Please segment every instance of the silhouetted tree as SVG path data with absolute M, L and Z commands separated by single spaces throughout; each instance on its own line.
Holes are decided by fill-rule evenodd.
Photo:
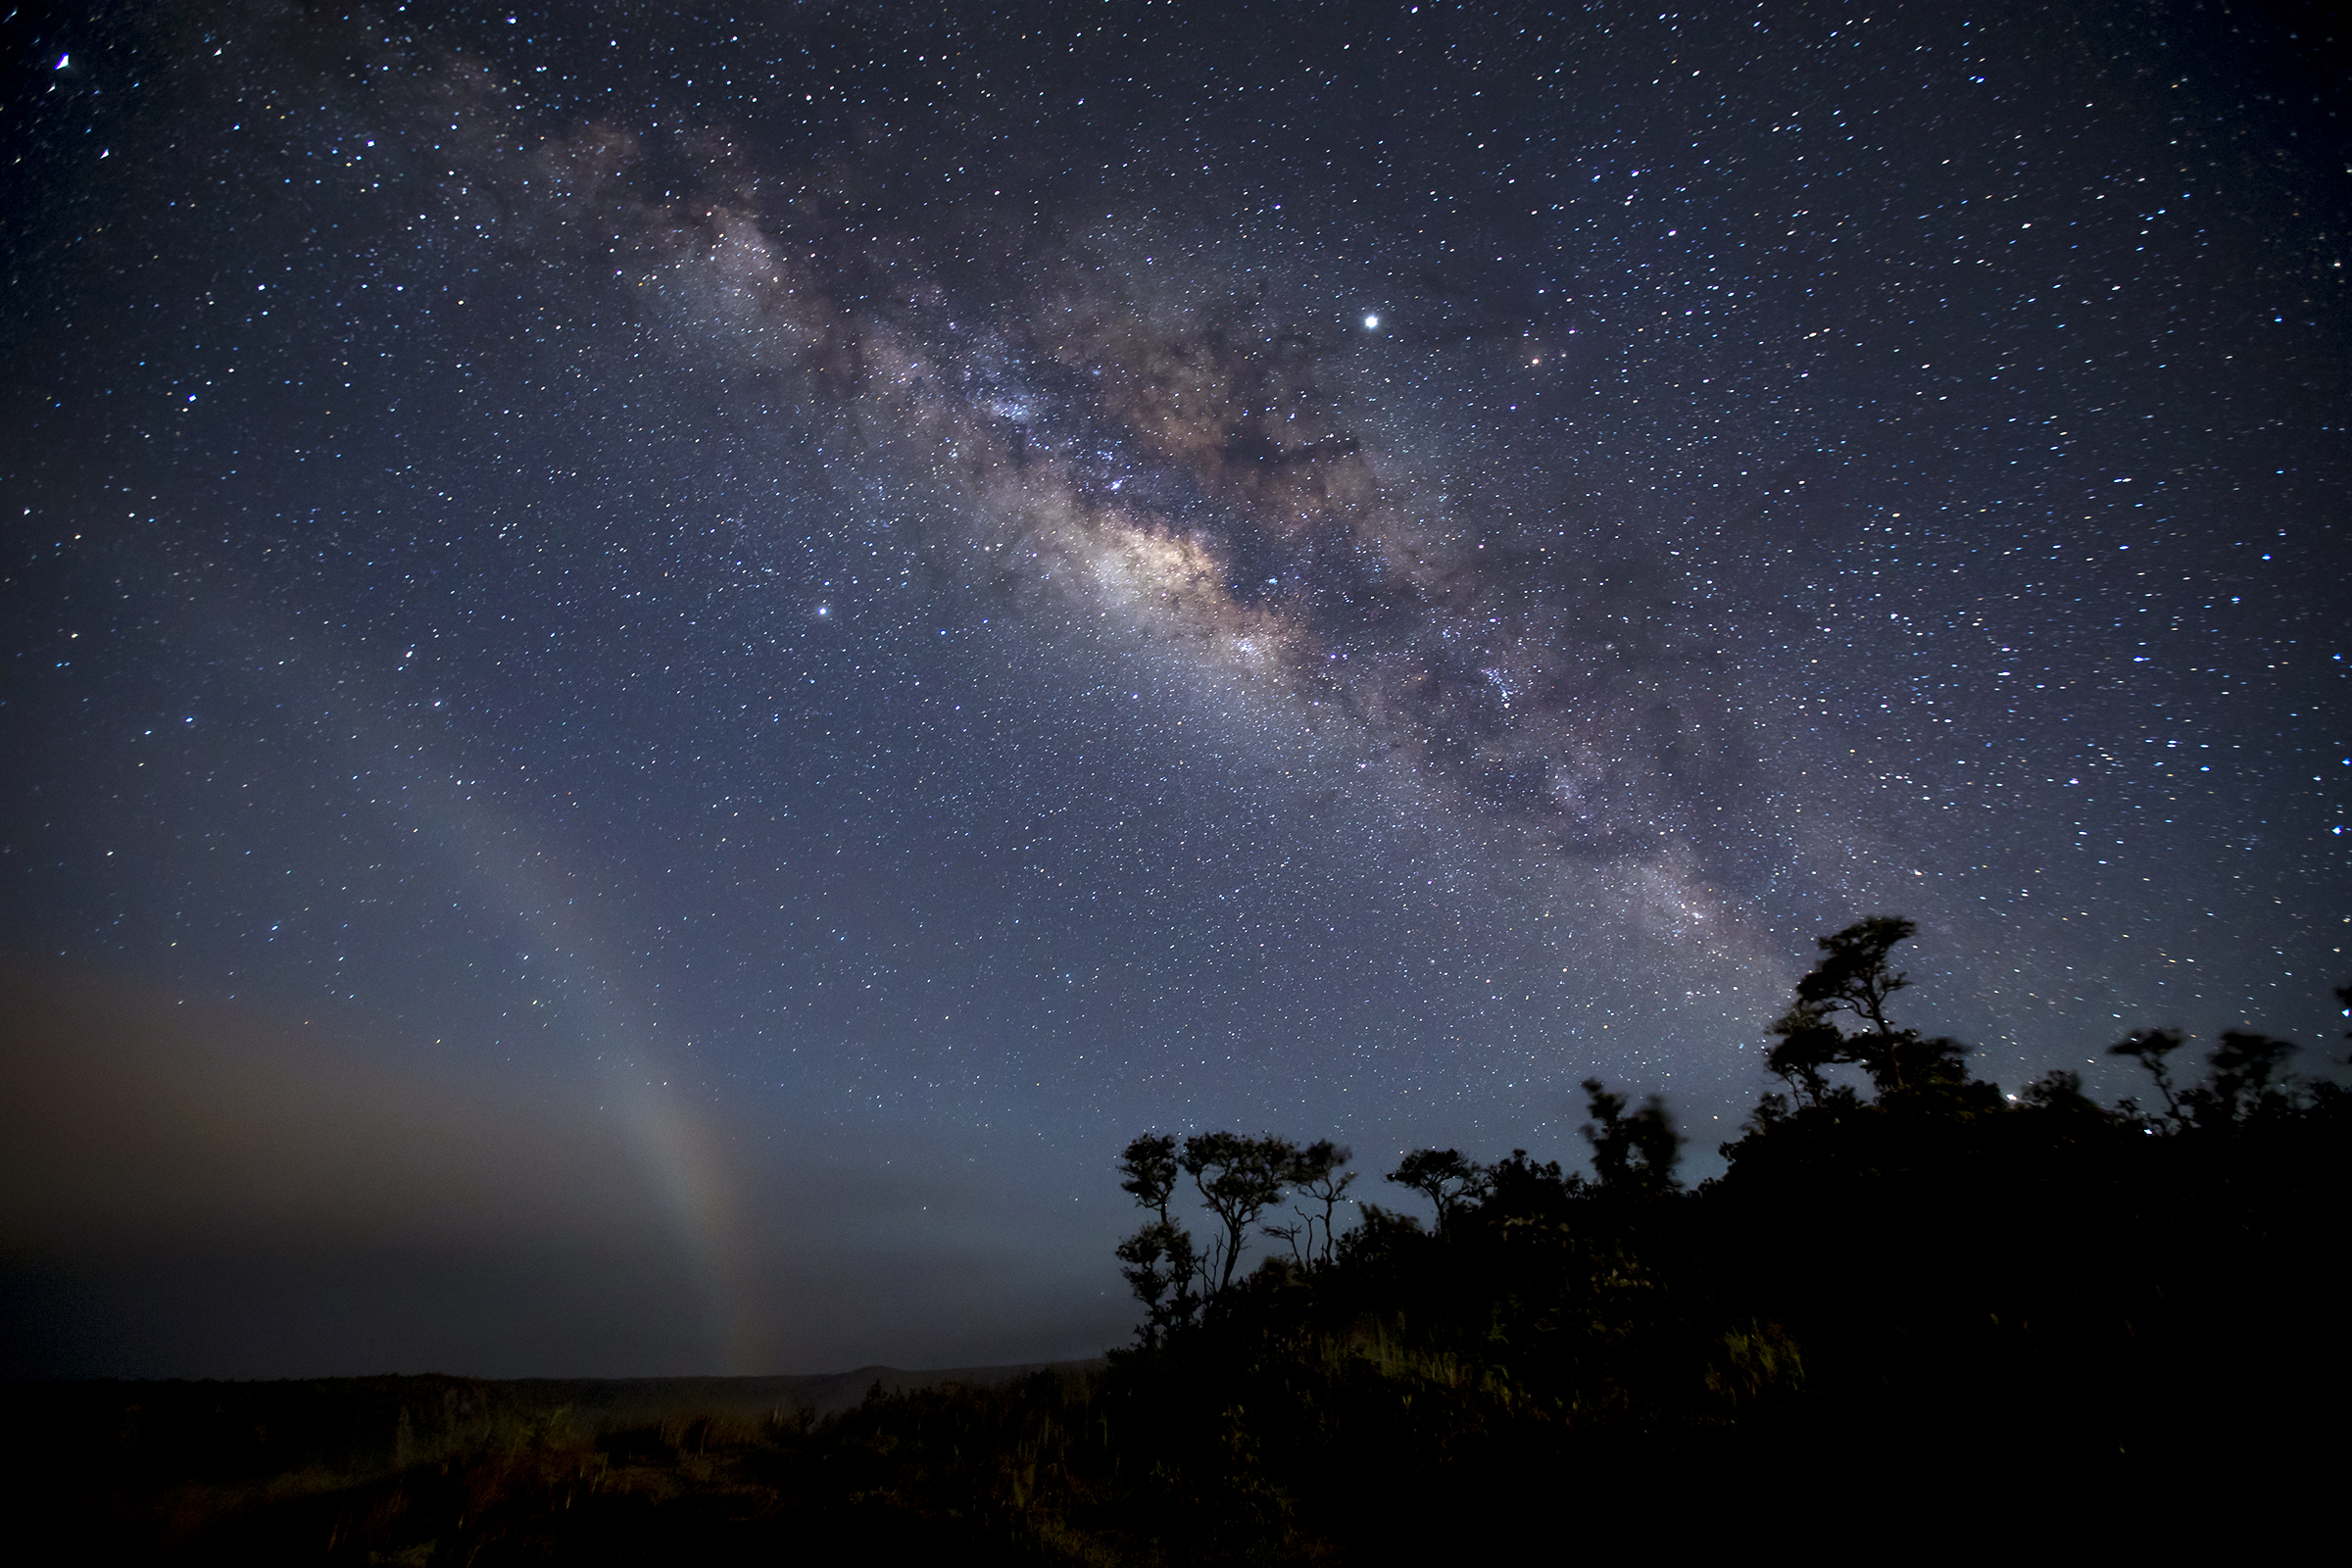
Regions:
M 2184 1043 L 2180 1031 L 2169 1029 L 2144 1029 L 2133 1032 L 2108 1050 L 2108 1054 L 2126 1056 L 2135 1060 L 2149 1073 L 2165 1102 L 2167 1118 L 2177 1125 L 2184 1118 L 2181 1104 L 2170 1075 L 2167 1058 Z M 2136 1109 L 2134 1102 L 2127 1101 L 2125 1106 Z
M 1769 1027 L 1779 1042 L 1768 1051 L 1766 1060 L 1768 1068 L 1789 1085 L 1790 1096 L 1798 1106 L 1822 1104 L 1831 1093 L 1825 1069 L 1839 1062 L 1844 1040 L 1837 1028 L 1823 1019 L 1792 1008 Z M 1767 1102 L 1758 1112 L 1769 1122 L 1776 1108 Z M 1782 1097 L 1767 1096 L 1768 1102 Z
M 1359 1203 L 1359 1223 L 1337 1240 L 1336 1256 L 1341 1265 L 1359 1264 L 1397 1254 L 1401 1250 L 1427 1241 L 1418 1216 L 1393 1211 L 1368 1201 Z
M 1300 1153 L 1295 1144 L 1271 1135 L 1252 1137 L 1220 1131 L 1187 1138 L 1178 1160 L 1222 1227 L 1222 1235 L 1212 1238 L 1200 1273 L 1203 1298 L 1213 1299 L 1230 1286 L 1247 1238 L 1266 1210 L 1282 1198 Z
M 1564 1225 L 1575 1201 L 1590 1190 L 1582 1175 L 1564 1175 L 1558 1161 L 1534 1162 L 1525 1150 L 1515 1148 L 1508 1156 L 1486 1167 L 1485 1191 L 1475 1218 L 1483 1228 L 1505 1234 L 1532 1227 Z
M 2073 1070 L 2053 1069 L 2020 1091 L 2019 1102 L 2027 1106 L 2072 1118 L 2083 1123 L 2109 1121 L 2113 1116 L 2082 1093 L 2081 1075 Z
M 1344 1170 L 1353 1156 L 1348 1149 L 1324 1138 L 1298 1152 L 1287 1175 L 1287 1184 L 1313 1206 L 1292 1206 L 1299 1221 L 1265 1227 L 1266 1234 L 1285 1242 L 1301 1267 L 1333 1261 L 1337 1206 L 1356 1178 L 1356 1173 Z M 1319 1253 L 1315 1235 L 1318 1223 L 1322 1233 Z
M 1489 1190 L 1487 1169 L 1452 1149 L 1437 1150 L 1423 1149 L 1408 1153 L 1385 1179 L 1427 1196 L 1436 1209 L 1435 1233 L 1442 1237 L 1447 1234 L 1451 1221 L 1465 1204 L 1477 1201 Z
M 2249 1031 L 2224 1031 L 2216 1048 L 2208 1056 L 2209 1072 L 2206 1084 L 2181 1096 L 2193 1118 L 2204 1124 L 2230 1124 L 2292 1109 L 2296 1099 L 2292 1083 L 2281 1070 L 2298 1046 Z
M 1122 1274 L 1146 1308 L 1148 1320 L 1138 1332 L 1148 1346 L 1158 1346 L 1175 1329 L 1191 1321 L 1200 1303 L 1195 1285 L 1202 1264 L 1191 1234 L 1172 1220 L 1169 1211 L 1179 1167 L 1173 1135 L 1145 1135 L 1131 1142 L 1118 1161 L 1122 1188 L 1155 1217 L 1117 1247 Z
M 1135 1198 L 1139 1205 L 1153 1211 L 1161 1224 L 1170 1222 L 1169 1208 L 1179 1168 L 1176 1153 L 1176 1139 L 1171 1135 L 1146 1134 L 1130 1142 L 1116 1165 L 1122 1177 L 1121 1190 Z
M 1780 1041 L 1767 1055 L 1768 1066 L 1789 1084 L 1800 1103 L 1822 1103 L 1828 1092 L 1825 1068 L 1845 1063 L 1863 1068 L 1882 1096 L 1932 1085 L 1963 1083 L 1965 1047 L 1949 1038 L 1925 1039 L 1912 1029 L 1896 1027 L 1886 1015 L 1886 1001 L 1910 984 L 1906 973 L 1893 970 L 1887 961 L 1892 946 L 1916 934 L 1916 924 L 1905 917 L 1881 915 L 1866 918 L 1816 942 L 1826 955 L 1796 985 L 1796 1003 L 1769 1028 Z M 1841 1012 L 1864 1026 L 1848 1034 L 1835 1021 Z
M 1592 1119 L 1579 1129 L 1592 1149 L 1594 1167 L 1602 1192 L 1620 1195 L 1648 1196 L 1674 1190 L 1678 1184 L 1672 1172 L 1684 1140 L 1673 1127 L 1661 1096 L 1649 1095 L 1642 1108 L 1628 1116 L 1625 1097 L 1605 1090 L 1597 1079 L 1583 1081 Z

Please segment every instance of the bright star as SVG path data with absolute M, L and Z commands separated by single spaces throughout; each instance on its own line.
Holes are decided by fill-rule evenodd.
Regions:
M 1377 315 L 1368 315 L 1363 318 L 1363 324 L 1366 329 L 1376 329 L 1379 325 L 1379 318 Z

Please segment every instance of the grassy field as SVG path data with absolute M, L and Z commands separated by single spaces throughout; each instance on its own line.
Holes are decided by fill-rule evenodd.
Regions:
M 60 1525 L 76 1557 L 165 1561 L 301 1561 L 427 1563 L 715 1561 L 822 1549 L 880 1559 L 1037 1560 L 1016 1521 L 934 1497 L 928 1484 L 909 1491 L 884 1428 L 920 1408 L 959 1410 L 983 1423 L 1039 1400 L 1087 1399 L 1095 1364 L 917 1373 L 883 1367 L 813 1377 L 493 1381 L 432 1376 L 272 1382 L 89 1382 L 18 1385 L 7 1391 L 22 1504 Z

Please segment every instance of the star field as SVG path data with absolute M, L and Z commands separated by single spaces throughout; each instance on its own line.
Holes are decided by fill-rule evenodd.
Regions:
M 549 1147 L 608 1126 L 696 1260 L 696 1325 L 647 1350 L 623 1332 L 544 1351 L 481 1328 L 479 1370 L 742 1370 L 1083 1355 L 1123 1335 L 1110 1158 L 1140 1129 L 1232 1127 L 1343 1138 L 1375 1172 L 1419 1145 L 1576 1158 L 1581 1078 L 1667 1094 L 1702 1175 L 1762 1084 L 1759 1042 L 1821 933 L 1881 910 L 1918 919 L 1909 1017 L 1981 1046 L 1979 1071 L 2011 1084 L 2059 1064 L 2116 1095 L 2097 1051 L 2132 1027 L 2253 1028 L 2329 1042 L 2351 910 L 2342 541 L 2352 157 L 2341 39 L 2312 12 L 2234 20 L 2196 7 L 1648 11 L 1388 5 L 841 5 L 679 16 L 667 8 L 173 5 L 8 24 L 6 595 L 0 936 L 24 976 L 275 1019 L 395 1079 L 452 1074 L 545 1120 Z M 115 1364 L 308 1373 L 368 1351 L 152 1350 L 128 1328 Z M 34 1212 L 11 1255 L 97 1278 Z

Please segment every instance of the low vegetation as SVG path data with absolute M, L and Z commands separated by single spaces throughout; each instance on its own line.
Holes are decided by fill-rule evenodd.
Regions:
M 1764 1096 L 1714 1181 L 1687 1190 L 1669 1107 L 1586 1083 L 1592 1176 L 1515 1152 L 1494 1161 L 1422 1149 L 1385 1178 L 1427 1203 L 1427 1219 L 1355 1199 L 1348 1150 L 1231 1132 L 1136 1138 L 1119 1166 L 1144 1222 L 1118 1252 L 1143 1313 L 1136 1340 L 1102 1370 L 884 1395 L 821 1422 L 800 1412 L 585 1431 L 559 1413 L 444 1421 L 408 1459 L 348 1479 L 294 1470 L 237 1487 L 148 1488 L 138 1517 L 158 1549 L 425 1562 L 699 1560 L 790 1548 L 890 1560 L 1128 1564 L 1380 1562 L 1538 1542 L 1544 1551 L 1755 1532 L 1777 1519 L 1819 1534 L 1941 1518 L 1947 1531 L 2063 1496 L 2083 1516 L 2161 1518 L 2259 1498 L 2268 1515 L 2332 1474 L 2334 1446 L 2310 1436 L 2346 1393 L 2334 1323 L 2352 1099 L 2328 1073 L 2296 1077 L 2286 1042 L 2226 1033 L 2189 1077 L 2179 1035 L 2143 1031 L 2111 1048 L 2146 1071 L 2146 1097 L 2102 1106 L 2060 1071 L 2011 1095 L 1970 1076 L 1961 1047 L 1903 1028 L 1888 1009 L 1908 981 L 1889 961 L 1910 923 L 1879 917 L 1832 936 L 1773 1033 L 1778 1091 Z M 1209 1226 L 1197 1238 L 1181 1217 L 1196 1199 Z

